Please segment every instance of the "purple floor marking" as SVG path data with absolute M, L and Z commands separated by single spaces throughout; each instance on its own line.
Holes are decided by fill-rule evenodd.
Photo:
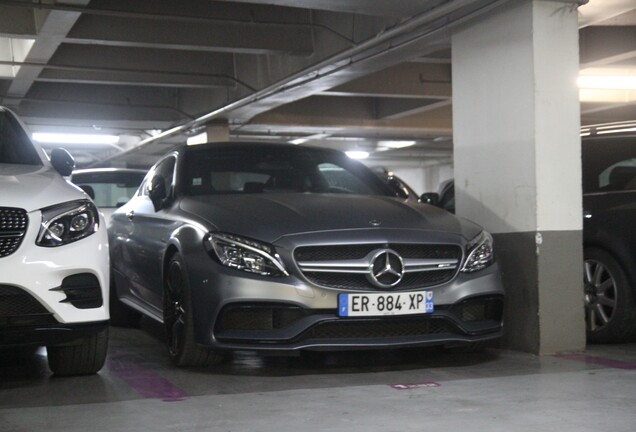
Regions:
M 609 359 L 601 357 L 590 356 L 582 354 L 562 354 L 555 357 L 586 363 L 587 364 L 602 366 L 605 367 L 629 370 L 636 370 L 636 363 L 627 362 L 618 360 Z
M 108 360 L 107 365 L 108 369 L 124 381 L 138 393 L 146 398 L 160 399 L 167 402 L 173 402 L 187 399 L 189 395 L 174 385 L 169 381 L 152 371 L 129 362 L 117 360 Z

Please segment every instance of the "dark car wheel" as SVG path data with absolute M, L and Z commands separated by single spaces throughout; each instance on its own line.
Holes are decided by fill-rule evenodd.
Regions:
M 194 322 L 192 312 L 189 286 L 182 259 L 177 253 L 169 262 L 165 275 L 164 288 L 164 302 L 163 315 L 167 347 L 172 361 L 179 366 L 203 366 L 217 363 L 222 360 L 222 356 L 215 351 L 199 346 L 194 339 Z
M 636 309 L 634 303 L 633 292 L 623 268 L 611 255 L 602 250 L 594 248 L 587 248 L 584 253 L 585 257 L 584 266 L 585 314 L 587 337 L 588 342 L 602 343 L 623 342 L 635 333 L 636 327 Z

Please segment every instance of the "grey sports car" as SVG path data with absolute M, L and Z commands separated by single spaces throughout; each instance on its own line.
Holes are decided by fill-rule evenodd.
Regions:
M 503 290 L 490 235 L 475 224 L 428 205 L 400 199 L 368 168 L 337 151 L 291 145 L 230 142 L 181 147 L 162 158 L 149 172 L 134 197 L 114 213 L 110 230 L 111 262 L 118 301 L 111 302 L 113 320 L 132 318 L 140 312 L 164 324 L 169 355 L 177 365 L 201 365 L 218 361 L 227 350 L 297 351 L 302 350 L 335 350 L 436 345 L 474 345 L 502 336 Z

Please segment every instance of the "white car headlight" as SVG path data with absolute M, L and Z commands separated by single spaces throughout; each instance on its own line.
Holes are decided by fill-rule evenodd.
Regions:
M 463 272 L 469 273 L 481 270 L 491 265 L 494 261 L 494 253 L 492 236 L 487 231 L 483 231 L 466 245 L 467 258 L 461 270 Z
M 252 240 L 229 234 L 214 233 L 207 236 L 203 243 L 209 253 L 213 253 L 220 263 L 228 267 L 265 276 L 289 276 L 282 262 L 272 246 Z
M 79 240 L 97 232 L 99 225 L 99 219 L 98 210 L 92 202 L 87 200 L 80 200 L 63 203 L 42 209 L 42 221 L 36 243 L 38 246 L 53 247 L 61 246 Z

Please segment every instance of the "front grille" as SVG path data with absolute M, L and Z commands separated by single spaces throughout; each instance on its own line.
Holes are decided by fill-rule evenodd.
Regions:
M 15 252 L 21 244 L 28 225 L 28 218 L 27 213 L 25 210 L 17 208 L 10 208 L 0 207 L 0 258 L 8 256 Z
M 303 339 L 368 339 L 410 337 L 432 335 L 446 333 L 458 333 L 458 329 L 447 320 L 442 318 L 425 318 L 419 317 L 414 319 L 376 320 L 371 321 L 367 320 L 336 320 L 322 323 L 305 332 L 301 337 Z
M 451 280 L 455 275 L 461 262 L 462 254 L 461 248 L 457 245 L 439 244 L 364 244 L 360 245 L 335 245 L 299 247 L 294 252 L 294 258 L 304 276 L 311 282 L 320 286 L 339 289 L 374 290 L 384 290 L 388 288 L 395 290 L 417 289 L 442 284 Z M 389 287 L 378 284 L 371 275 L 373 271 L 373 261 L 379 251 L 389 250 L 398 254 L 403 260 L 403 276 L 399 283 Z M 428 263 L 422 265 L 423 260 Z
M 340 289 L 376 289 L 370 283 L 365 275 L 361 274 L 333 273 L 311 273 L 307 272 L 305 275 L 311 282 L 321 286 Z M 435 271 L 412 273 L 406 273 L 397 288 L 401 289 L 411 289 L 431 286 L 447 282 L 454 276 L 456 270 L 445 270 L 443 271 Z
M 355 259 L 362 259 L 375 250 L 386 248 L 392 249 L 400 254 L 403 258 L 426 259 L 457 259 L 461 257 L 461 251 L 459 247 L 454 245 L 426 244 L 364 244 L 360 245 L 340 245 L 299 247 L 294 252 L 294 257 L 297 262 L 306 261 L 325 261 Z
M 56 322 L 51 313 L 37 300 L 27 292 L 17 287 L 6 285 L 0 285 L 0 325 L 41 325 Z

